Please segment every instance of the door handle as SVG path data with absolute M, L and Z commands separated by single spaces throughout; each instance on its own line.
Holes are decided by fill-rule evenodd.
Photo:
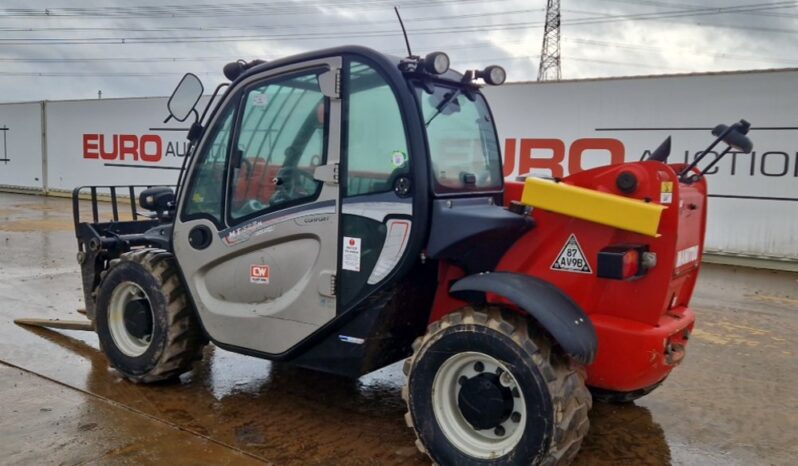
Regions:
M 328 184 L 338 184 L 339 180 L 339 163 L 330 163 L 325 165 L 317 166 L 314 171 L 313 177 L 315 180 L 324 182 Z

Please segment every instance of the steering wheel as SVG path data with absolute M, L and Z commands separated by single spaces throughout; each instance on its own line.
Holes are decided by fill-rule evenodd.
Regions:
M 293 200 L 308 196 L 315 187 L 316 181 L 312 174 L 294 167 L 282 167 L 277 175 L 278 187 L 274 194 L 269 201 L 271 205 L 283 203 Z

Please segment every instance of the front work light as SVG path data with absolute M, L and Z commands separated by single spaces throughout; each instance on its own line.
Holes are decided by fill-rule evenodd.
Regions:
M 430 73 L 439 75 L 445 73 L 449 70 L 450 60 L 447 54 L 442 52 L 432 52 L 425 56 L 423 63 L 425 70 Z
M 493 85 L 500 85 L 504 83 L 506 79 L 506 71 L 500 66 L 496 65 L 492 65 L 487 67 L 483 70 L 477 72 L 476 77 L 481 78 L 488 84 Z

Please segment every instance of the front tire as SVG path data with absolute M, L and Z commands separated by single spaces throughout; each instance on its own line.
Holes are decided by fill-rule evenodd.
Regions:
M 190 369 L 193 362 L 201 358 L 201 350 L 205 343 L 194 311 L 190 304 L 178 276 L 177 264 L 171 253 L 157 249 L 141 249 L 124 254 L 118 259 L 114 260 L 102 279 L 97 295 L 96 310 L 96 327 L 101 347 L 112 366 L 128 379 L 137 383 L 149 383 L 173 379 Z
M 417 436 L 416 445 L 436 463 L 443 465 L 509 465 L 568 464 L 573 460 L 589 427 L 588 412 L 591 406 L 591 397 L 584 383 L 583 371 L 568 358 L 553 349 L 548 338 L 518 315 L 495 308 L 478 309 L 467 307 L 431 324 L 426 334 L 414 343 L 414 353 L 404 364 L 408 380 L 402 394 L 408 406 L 406 420 Z

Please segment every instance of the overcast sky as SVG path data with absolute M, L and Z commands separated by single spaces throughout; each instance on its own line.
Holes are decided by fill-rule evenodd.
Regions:
M 393 54 L 404 54 L 404 43 L 391 6 L 398 4 L 409 33 L 413 52 L 421 55 L 437 49 L 449 53 L 454 69 L 468 69 L 497 63 L 507 68 L 509 81 L 536 80 L 545 14 L 546 0 L 276 0 L 260 2 L 209 0 L 78 1 L 3 0 L 0 10 L 0 102 L 94 98 L 101 89 L 104 97 L 168 95 L 182 74 L 189 71 L 199 74 L 209 89 L 222 80 L 222 65 L 236 59 L 271 59 L 303 51 L 343 44 L 360 44 Z M 563 79 L 772 68 L 798 67 L 798 1 L 708 0 L 562 0 L 562 73 Z

